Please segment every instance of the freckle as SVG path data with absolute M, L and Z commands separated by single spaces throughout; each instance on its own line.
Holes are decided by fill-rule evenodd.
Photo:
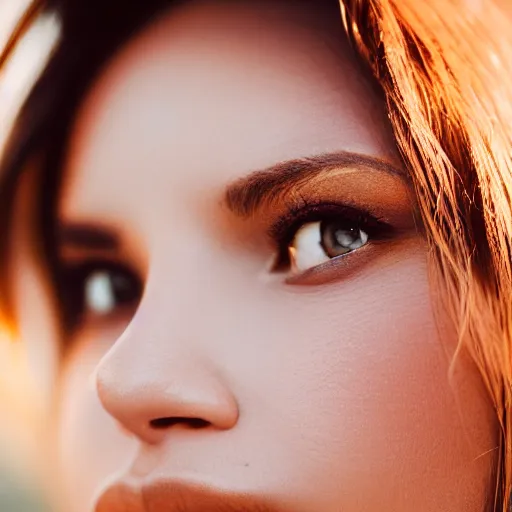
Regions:
M 249 467 L 250 464 L 249 463 L 245 463 L 244 465 L 245 467 Z

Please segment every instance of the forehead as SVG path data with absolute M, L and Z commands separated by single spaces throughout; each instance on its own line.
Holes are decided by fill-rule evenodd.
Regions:
M 253 2 L 189 2 L 167 13 L 126 46 L 113 60 L 93 88 L 80 110 L 72 137 L 63 205 L 64 214 L 88 214 L 92 203 L 98 213 L 108 215 L 112 205 L 112 193 L 122 182 L 125 206 L 130 207 L 134 199 L 172 191 L 212 190 L 251 171 L 286 160 L 318 153 L 345 150 L 396 159 L 382 103 L 362 73 L 344 36 L 337 2 L 281 1 Z M 118 197 L 115 209 L 123 200 Z

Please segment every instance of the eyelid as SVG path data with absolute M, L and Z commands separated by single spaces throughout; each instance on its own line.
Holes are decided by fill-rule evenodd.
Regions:
M 359 226 L 371 236 L 369 242 L 362 247 L 348 253 L 333 258 L 326 262 L 293 276 L 287 278 L 285 282 L 292 284 L 298 284 L 302 281 L 307 280 L 307 276 L 317 275 L 327 269 L 338 268 L 342 266 L 346 267 L 348 261 L 352 262 L 355 254 L 360 257 L 368 253 L 368 246 L 374 247 L 385 241 L 391 240 L 399 235 L 401 230 L 383 220 L 364 209 L 342 203 L 332 202 L 310 202 L 304 201 L 288 208 L 288 212 L 280 217 L 277 221 L 270 226 L 268 233 L 277 248 L 277 252 L 271 272 L 289 271 L 290 263 L 289 248 L 300 227 L 312 222 L 327 220 L 346 220 Z
M 289 206 L 287 212 L 277 219 L 270 227 L 268 231 L 270 237 L 275 240 L 283 240 L 290 236 L 294 229 L 296 230 L 302 225 L 308 222 L 313 222 L 330 218 L 336 219 L 343 218 L 371 227 L 386 229 L 390 231 L 394 228 L 380 217 L 369 212 L 365 209 L 341 202 L 331 202 L 319 201 L 311 202 L 304 200 L 301 203 Z
M 96 219 L 91 214 L 91 218 L 76 217 L 65 217 L 59 220 L 58 257 L 64 265 L 75 262 L 79 263 L 90 260 L 99 260 L 123 265 L 138 270 L 140 274 L 145 276 L 147 272 L 148 258 L 144 241 L 141 237 L 141 233 L 115 218 Z
M 417 229 L 417 221 L 415 217 L 416 204 L 414 195 L 402 180 L 388 174 L 369 169 L 353 170 L 345 169 L 322 174 L 295 187 L 283 194 L 278 191 L 266 201 L 261 215 L 275 219 L 279 216 L 286 216 L 310 205 L 332 204 L 336 208 L 344 207 L 360 211 L 372 217 L 382 220 L 398 229 L 404 230 Z
M 400 186 L 409 187 L 409 178 L 407 174 L 400 171 L 400 165 L 396 166 L 379 158 L 342 151 L 291 160 L 279 163 L 261 171 L 257 171 L 235 182 L 226 190 L 226 203 L 233 212 L 244 217 L 251 216 L 262 206 L 289 195 L 299 188 L 306 187 L 322 181 L 336 181 L 351 174 L 362 175 L 370 173 L 373 177 L 385 182 L 392 182 L 395 189 Z
M 297 274 L 287 276 L 284 281 L 286 285 L 303 286 L 313 286 L 337 281 L 341 279 L 346 279 L 356 274 L 368 263 L 375 254 L 378 245 L 369 243 L 365 246 L 341 256 L 329 260 L 319 265 L 310 268 Z
M 423 241 L 416 236 L 410 235 L 403 238 L 393 238 L 387 241 L 384 247 L 380 242 L 368 244 L 358 249 L 296 274 L 285 277 L 283 281 L 285 285 L 307 288 L 314 288 L 320 285 L 328 285 L 356 278 L 371 265 L 377 262 L 378 256 L 378 268 L 382 269 L 389 265 L 396 265 L 396 250 L 400 247 L 404 250 L 412 251 L 424 250 Z

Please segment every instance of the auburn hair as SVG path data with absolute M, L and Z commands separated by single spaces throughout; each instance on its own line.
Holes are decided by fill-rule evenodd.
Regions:
M 511 121 L 512 117 L 511 74 L 512 54 L 511 23 L 499 7 L 491 1 L 474 2 L 455 0 L 348 0 L 341 3 L 346 28 L 358 51 L 371 68 L 384 93 L 397 144 L 414 185 L 430 251 L 432 277 L 443 292 L 440 306 L 447 308 L 458 332 L 459 348 L 467 350 L 477 364 L 494 407 L 500 426 L 495 507 L 505 512 L 509 506 L 512 472 L 512 425 L 510 412 L 512 377 L 511 352 L 512 330 L 512 159 Z

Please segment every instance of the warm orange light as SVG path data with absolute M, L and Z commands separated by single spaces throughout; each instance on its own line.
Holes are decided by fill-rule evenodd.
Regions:
M 34 425 L 40 424 L 41 416 L 41 409 L 36 398 L 36 391 L 33 380 L 28 371 L 23 344 L 14 339 L 10 329 L 4 325 L 0 325 L 0 405 L 2 409 L 2 421 L 0 425 L 0 444 L 11 448 L 15 457 L 29 455 L 34 439 Z M 23 453 L 26 449 L 27 453 Z

